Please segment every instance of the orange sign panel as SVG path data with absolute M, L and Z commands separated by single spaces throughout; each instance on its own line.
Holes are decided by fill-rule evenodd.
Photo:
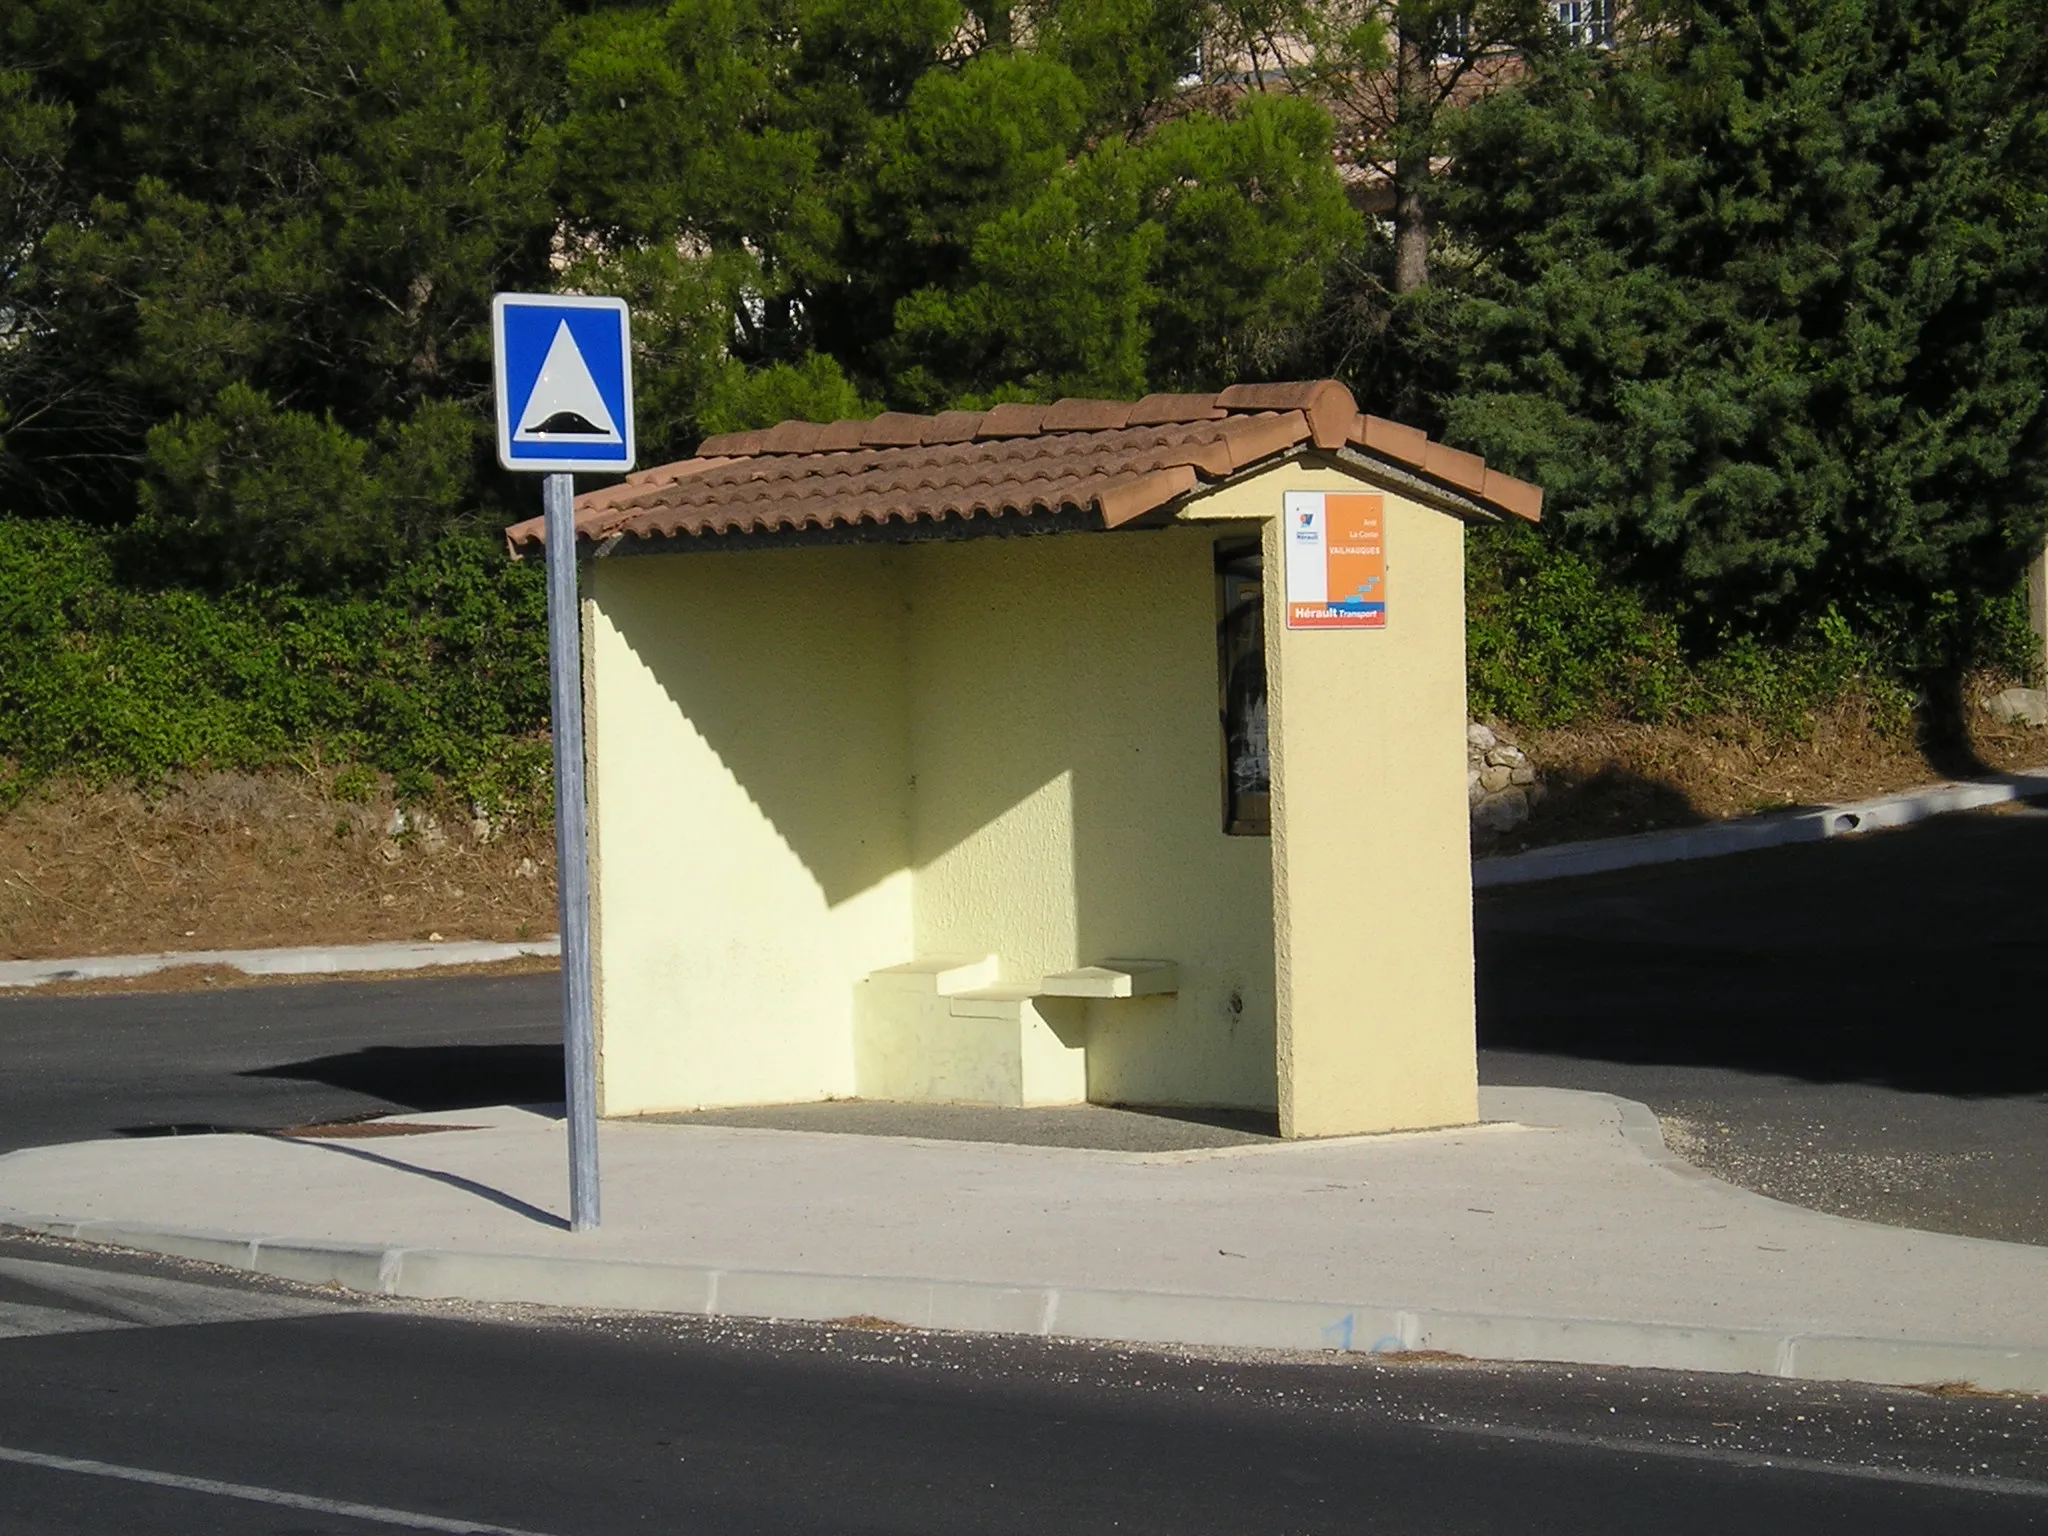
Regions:
M 1386 626 L 1387 610 L 1383 496 L 1371 493 L 1286 492 L 1284 499 L 1288 628 L 1378 629 Z

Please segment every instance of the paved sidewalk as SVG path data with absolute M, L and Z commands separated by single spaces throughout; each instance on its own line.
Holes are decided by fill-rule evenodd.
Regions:
M 1223 1346 L 1443 1350 L 1490 1358 L 1549 1359 L 1906 1383 L 1963 1379 L 1991 1388 L 2048 1391 L 2048 1250 L 1868 1225 L 1802 1211 L 1725 1186 L 1667 1158 L 1646 1110 L 1606 1096 L 1540 1088 L 1486 1091 L 1487 1125 L 1441 1133 L 1142 1153 L 695 1125 L 605 1125 L 605 1226 L 591 1235 L 566 1232 L 561 1122 L 511 1108 L 404 1118 L 475 1129 L 315 1140 L 236 1135 L 95 1142 L 18 1151 L 0 1159 L 0 1222 L 391 1294 L 778 1317 L 871 1316 L 916 1325 Z

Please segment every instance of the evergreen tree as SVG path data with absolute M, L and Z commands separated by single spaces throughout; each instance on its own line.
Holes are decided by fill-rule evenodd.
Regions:
M 1833 607 L 1870 630 L 1909 634 L 1931 670 L 1949 677 L 1972 654 L 1983 597 L 2008 591 L 2048 525 L 2048 119 L 2043 113 L 2048 10 L 2039 0 L 1694 0 L 1649 11 L 1637 45 L 1606 58 L 1571 53 L 1544 61 L 1524 90 L 1481 102 L 1468 116 L 1444 210 L 1451 237 L 1471 255 L 1468 275 L 1439 343 L 1456 355 L 1457 381 L 1442 403 L 1450 435 L 1545 484 L 1565 533 L 1688 613 L 1701 633 L 1787 628 Z
M 969 8 L 951 0 L 652 0 L 0 0 L 9 69 L 0 82 L 0 307 L 0 493 L 11 511 L 55 511 L 125 526 L 132 568 L 160 578 L 331 586 L 364 580 L 505 494 L 489 451 L 488 295 L 503 288 L 622 292 L 634 303 L 642 451 L 678 455 L 706 429 L 968 399 L 1223 382 L 1259 364 L 1262 337 L 1298 325 L 1320 300 L 1323 269 L 1356 229 L 1331 161 L 1329 119 L 1304 101 L 1188 106 L 1175 83 L 1216 8 L 1206 0 L 1050 0 Z

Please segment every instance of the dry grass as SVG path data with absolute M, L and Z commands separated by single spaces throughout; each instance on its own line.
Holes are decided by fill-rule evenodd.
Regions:
M 530 939 L 555 929 L 551 830 L 542 825 L 473 825 L 469 816 L 448 811 L 392 837 L 394 805 L 383 793 L 362 804 L 337 801 L 322 778 L 299 774 L 191 776 L 149 796 L 131 788 L 52 787 L 0 816 L 0 959 L 24 959 L 161 951 L 430 939 Z
M 1520 733 L 1502 726 L 1502 736 L 1521 745 L 1542 773 L 1549 792 L 1528 823 L 1507 836 L 1487 843 L 1484 852 L 1506 852 L 1547 844 L 1694 824 L 1768 811 L 1865 799 L 1939 782 L 1948 776 L 1930 766 L 1909 732 L 1883 729 L 1864 702 L 1852 699 L 1819 716 L 1804 739 L 1789 740 L 1735 718 L 1666 726 L 1620 724 Z M 2005 771 L 2048 765 L 2048 730 L 2001 726 L 1977 709 L 1971 722 L 1974 751 L 1989 771 Z
M 394 806 L 386 792 L 365 803 L 342 802 L 321 776 L 196 774 L 151 795 L 129 788 L 52 787 L 0 816 L 0 959 L 401 940 L 535 938 L 556 928 L 551 828 L 517 822 L 484 827 L 456 809 L 392 836 Z M 1866 708 L 1851 700 L 1817 720 L 1804 739 L 1788 741 L 1736 719 L 1663 727 L 1624 725 L 1502 735 L 1525 746 L 1551 791 L 1528 825 L 1484 848 L 1490 852 L 1695 823 L 1777 808 L 1861 799 L 1940 780 L 1906 733 L 1881 729 Z M 2048 731 L 1998 726 L 1979 710 L 1972 719 L 1976 753 L 1994 771 L 2048 764 Z M 255 984 L 237 971 L 215 971 L 67 985 L 64 990 L 155 990 Z M 514 969 L 552 969 L 551 959 L 512 963 Z

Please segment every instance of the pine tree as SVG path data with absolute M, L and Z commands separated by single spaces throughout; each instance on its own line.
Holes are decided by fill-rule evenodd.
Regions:
M 2038 0 L 1696 0 L 1651 11 L 1637 45 L 1606 58 L 1567 54 L 1545 62 L 1525 88 L 1471 112 L 1444 207 L 1450 233 L 1473 257 L 1446 341 L 1457 354 L 1458 381 L 1442 404 L 1452 437 L 1544 482 L 1566 533 L 1690 614 L 1701 631 L 1790 627 L 1834 608 L 1869 630 L 1904 636 L 1948 677 L 1972 652 L 1983 597 L 2007 591 L 2048 527 L 2048 102 L 2048 9 Z

